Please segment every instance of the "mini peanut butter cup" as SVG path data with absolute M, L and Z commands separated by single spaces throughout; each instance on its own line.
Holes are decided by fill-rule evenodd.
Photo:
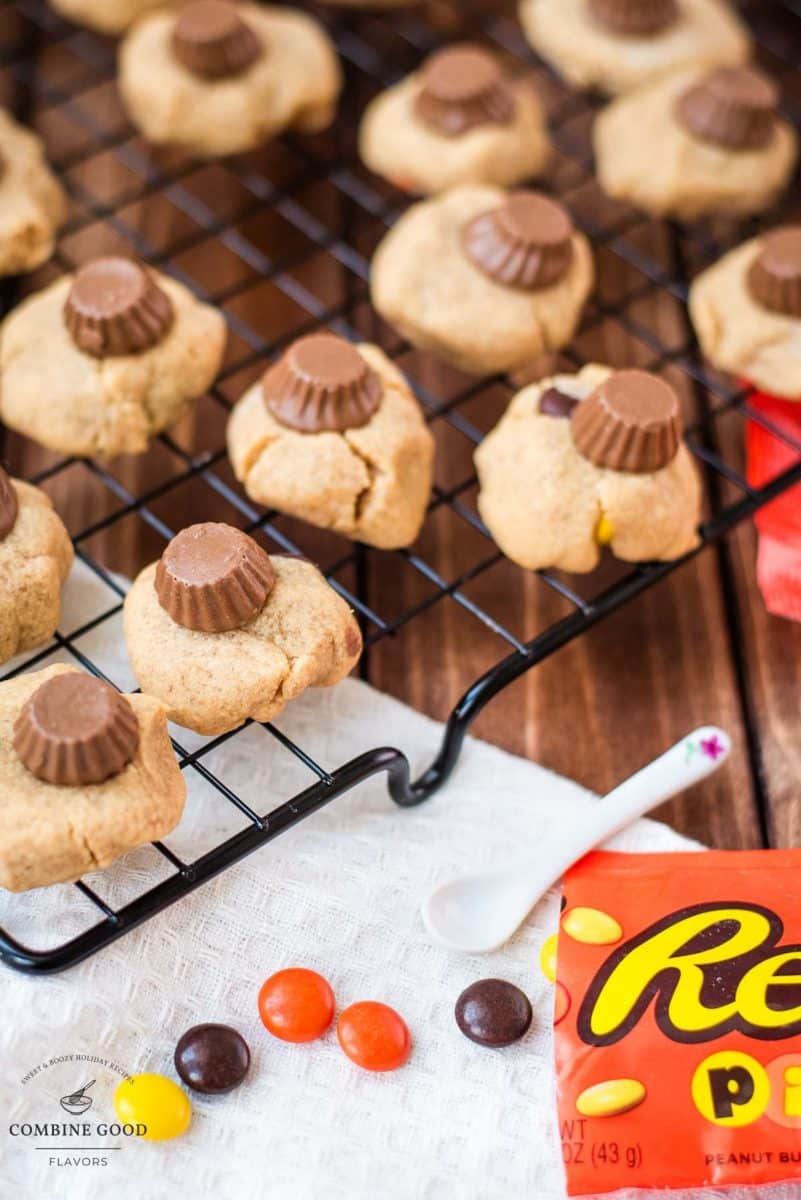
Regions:
M 649 37 L 658 35 L 674 25 L 679 17 L 679 8 L 677 0 L 587 0 L 588 11 L 594 22 L 610 33 L 621 36 L 634 37 Z
M 172 48 L 176 59 L 194 75 L 212 81 L 236 76 L 244 73 L 263 54 L 265 47 L 263 41 L 241 16 L 235 5 L 224 0 L 194 0 L 182 9 L 174 27 L 172 37 Z
M 328 333 L 308 335 L 293 343 L 278 362 L 265 373 L 262 383 L 264 401 L 269 411 L 281 424 L 305 433 L 348 430 L 366 424 L 380 405 L 383 389 L 380 378 L 354 346 L 345 340 Z
M 187 527 L 171 540 L 158 563 L 155 578 L 155 590 L 160 604 L 176 623 L 194 631 L 218 633 L 241 628 L 261 612 L 275 583 L 275 571 L 268 555 L 253 539 L 240 530 L 222 523 L 204 523 Z
M 801 319 L 801 225 L 780 228 L 766 235 L 761 240 L 761 249 L 750 268 L 747 279 L 751 295 L 761 306 L 773 312 L 789 317 Z
M 537 192 L 520 191 L 510 195 L 500 206 L 483 213 L 469 222 L 462 231 L 462 244 L 469 259 L 478 269 L 495 281 L 514 288 L 531 291 L 546 288 L 557 283 L 567 274 L 573 259 L 573 223 L 568 213 L 560 204 Z
M 123 257 L 101 257 L 78 270 L 64 306 L 64 320 L 75 345 L 83 352 L 99 359 L 142 353 L 160 343 L 169 332 L 173 319 L 173 309 L 169 298 L 142 264 Z
M 506 125 L 513 119 L 516 105 L 514 92 L 497 57 L 479 46 L 466 43 L 446 48 L 437 52 L 430 57 L 420 72 L 421 88 L 415 100 L 415 112 L 422 122 L 439 134 L 454 138 L 484 124 Z
M 766 75 L 752 68 L 726 68 L 713 71 L 679 96 L 676 106 L 676 115 L 685 129 L 698 139 L 733 150 L 756 150 L 767 146 L 774 136 L 779 98 L 778 89 Z
M 52 784 L 75 786 L 100 783 L 120 773 L 133 759 L 139 743 L 139 724 L 129 701 L 107 683 L 96 677 L 77 671 L 55 676 L 40 686 L 29 698 L 21 710 L 14 725 L 13 746 L 20 761 L 36 778 Z
M 623 370 L 613 374 L 576 408 L 571 419 L 571 431 L 576 448 L 589 461 L 597 466 L 630 473 L 652 473 L 668 465 L 676 455 L 680 443 L 682 424 L 678 397 L 673 388 L 657 376 L 641 370 Z
M 16 491 L 7 472 L 0 466 L 0 541 L 5 539 L 15 526 L 18 514 L 18 501 Z

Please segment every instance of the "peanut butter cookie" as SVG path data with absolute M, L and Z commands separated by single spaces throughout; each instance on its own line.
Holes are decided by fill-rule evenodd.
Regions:
M 791 400 L 801 400 L 801 225 L 780 228 L 748 241 L 729 253 L 697 277 L 690 290 L 689 304 L 690 314 L 703 352 L 715 367 L 744 377 L 766 392 Z
M 73 455 L 111 457 L 119 454 L 144 452 L 151 438 L 183 416 L 191 402 L 210 387 L 220 367 L 227 332 L 221 313 L 197 301 L 184 286 L 127 258 L 100 258 L 88 264 L 74 276 L 66 276 L 22 303 L 0 326 L 0 415 L 6 424 L 52 450 Z
M 375 98 L 365 111 L 359 135 L 360 156 L 369 168 L 409 193 L 432 194 L 463 183 L 485 183 L 511 187 L 541 174 L 551 151 L 542 106 L 531 81 L 512 78 L 498 57 L 479 45 L 463 44 L 437 51 L 419 70 Z
M 268 556 L 254 540 L 231 526 L 209 523 L 183 529 L 168 545 L 160 560 L 144 569 L 131 588 L 124 606 L 125 637 L 134 672 L 143 690 L 158 697 L 168 708 L 170 719 L 203 734 L 217 734 L 233 729 L 249 718 L 268 722 L 308 687 L 332 686 L 346 676 L 361 656 L 361 633 L 347 605 L 309 561 L 281 556 Z
M 72 544 L 65 528 L 45 493 L 30 484 L 11 478 L 0 467 L 0 663 L 45 643 L 52 637 L 59 622 L 61 589 L 69 573 L 74 557 Z
M 222 0 L 193 0 L 178 11 L 161 10 L 142 20 L 127 34 L 120 49 L 120 90 L 133 122 L 154 145 L 174 145 L 206 159 L 254 149 L 287 127 L 314 133 L 332 124 L 342 83 L 338 57 L 325 31 L 313 18 L 298 10 Z
M 707 214 L 749 215 L 768 208 L 790 180 L 797 158 L 798 140 L 793 127 L 778 115 L 779 93 L 770 78 L 752 68 L 720 68 L 713 71 L 683 71 L 618 98 L 597 117 L 594 136 L 599 181 L 606 192 L 613 197 L 633 202 L 654 216 L 691 220 Z M 649 153 L 654 145 L 660 147 L 657 155 Z
M 480 485 L 478 509 L 494 539 L 507 557 L 528 569 L 557 568 L 572 572 L 588 572 L 598 564 L 601 545 L 609 545 L 613 554 L 626 561 L 673 560 L 696 546 L 701 496 L 699 476 L 681 436 L 678 396 L 663 380 L 640 370 L 617 371 L 591 364 L 575 375 L 559 375 L 522 390 L 512 400 L 503 418 L 474 452 Z
M 67 198 L 45 160 L 43 145 L 39 137 L 17 123 L 5 109 L 0 108 L 0 276 L 32 270 L 50 258 L 54 248 L 56 233 L 65 216 Z
M 680 68 L 693 67 L 740 66 L 750 58 L 751 42 L 746 28 L 726 0 L 520 0 L 520 17 L 527 37 L 534 49 L 574 87 L 598 89 L 611 94 L 625 92 Z
M 0 683 L 0 788 L 4 800 L 0 809 L 0 886 L 15 892 L 76 879 L 86 872 L 104 868 L 128 850 L 166 835 L 179 821 L 184 807 L 185 785 L 168 737 L 165 709 L 159 702 L 145 695 L 123 696 L 99 679 L 65 665 L 58 665 Z
M 547 352 L 561 348 L 572 338 L 594 279 L 592 253 L 587 239 L 576 230 L 565 208 L 536 192 L 507 193 L 489 186 L 466 185 L 412 206 L 378 246 L 372 262 L 371 287 L 374 307 L 414 345 L 433 352 L 467 373 L 484 374 L 522 369 Z
M 228 428 L 228 447 L 235 474 L 255 501 L 375 546 L 394 549 L 412 543 L 421 529 L 431 489 L 434 443 L 418 405 L 403 376 L 376 346 L 354 346 L 327 333 L 301 338 L 236 404 Z

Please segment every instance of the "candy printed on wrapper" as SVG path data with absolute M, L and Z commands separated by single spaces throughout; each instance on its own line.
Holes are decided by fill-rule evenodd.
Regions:
M 567 873 L 557 950 L 555 1044 L 559 1128 L 569 1196 L 589 1196 L 639 1188 L 668 1189 L 759 1185 L 801 1179 L 801 898 L 798 887 L 801 850 L 672 854 L 591 853 Z

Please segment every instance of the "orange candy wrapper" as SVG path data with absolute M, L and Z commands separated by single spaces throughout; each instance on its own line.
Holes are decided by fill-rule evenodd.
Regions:
M 801 850 L 653 854 L 591 853 L 565 877 L 556 969 L 555 1049 L 560 1133 L 569 1196 L 597 1195 L 630 1188 L 665 1189 L 759 1185 L 791 1180 L 801 1177 Z

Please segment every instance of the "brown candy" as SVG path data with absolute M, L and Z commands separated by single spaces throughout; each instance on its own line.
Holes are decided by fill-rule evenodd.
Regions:
M 765 235 L 761 240 L 761 250 L 753 262 L 748 273 L 748 286 L 752 296 L 761 306 L 773 312 L 786 316 L 801 319 L 801 225 L 781 228 Z
M 194 75 L 212 81 L 241 75 L 261 56 L 265 48 L 261 39 L 240 15 L 235 5 L 223 0 L 194 0 L 182 9 L 173 30 L 172 47 L 175 58 Z
M 512 121 L 515 111 L 515 94 L 496 56 L 478 45 L 462 44 L 441 50 L 431 56 L 421 71 L 421 89 L 416 98 L 415 110 L 419 118 L 435 132 L 450 137 L 459 136 L 477 127 L 493 124 L 506 125 Z
M 206 523 L 189 526 L 170 541 L 158 563 L 155 579 L 155 588 L 160 604 L 175 622 L 191 630 L 215 633 L 241 628 L 261 612 L 275 583 L 275 571 L 268 555 L 254 540 L 240 530 L 222 523 Z
M 57 675 L 45 682 L 30 696 L 16 719 L 13 735 L 14 750 L 25 767 L 40 780 L 57 785 L 74 786 L 100 783 L 120 773 L 133 759 L 139 743 L 139 725 L 133 709 L 127 699 L 101 679 L 78 671 Z
M 0 541 L 5 539 L 15 526 L 18 514 L 18 501 L 16 491 L 6 471 L 0 467 Z
M 240 1033 L 231 1026 L 215 1023 L 206 1023 L 191 1027 L 180 1039 L 174 1053 L 174 1061 L 177 1072 L 184 1083 L 199 1093 L 213 1095 L 227 1093 L 241 1084 L 245 1078 L 250 1067 L 251 1058 L 249 1046 Z
M 462 243 L 467 256 L 476 267 L 492 279 L 507 286 L 530 291 L 546 288 L 559 282 L 569 270 L 573 257 L 573 223 L 567 211 L 558 203 L 539 193 L 527 190 L 510 194 L 501 206 L 481 214 L 469 222 L 462 231 Z
M 668 465 L 678 451 L 682 429 L 679 401 L 673 388 L 657 376 L 641 370 L 624 370 L 613 373 L 595 392 L 576 408 L 571 421 L 571 431 L 576 448 L 584 457 L 597 466 L 632 473 L 652 473 Z
M 144 352 L 162 341 L 172 325 L 173 311 L 171 302 L 145 267 L 137 262 L 123 257 L 103 257 L 95 260 L 80 269 L 74 279 L 64 307 L 64 320 L 75 344 L 83 352 L 100 359 Z
M 269 411 L 281 424 L 305 433 L 346 430 L 359 427 L 367 423 L 379 406 L 384 388 L 378 375 L 350 343 L 332 334 L 322 333 L 307 336 L 293 343 L 278 362 L 264 374 L 262 385 L 264 400 Z
M 462 992 L 455 1005 L 455 1019 L 460 1030 L 469 1039 L 483 1046 L 496 1048 L 508 1046 L 521 1039 L 529 1029 L 533 1016 L 531 1003 L 521 989 L 507 981 L 495 978 L 489 978 L 475 982 Z
M 551 387 L 541 394 L 539 401 L 539 413 L 559 418 L 570 418 L 579 403 L 577 399 L 561 391 L 555 387 Z
M 763 148 L 771 142 L 775 131 L 779 93 L 773 82 L 760 71 L 750 68 L 725 68 L 714 71 L 684 92 L 677 101 L 676 114 L 682 125 L 694 136 L 701 140 L 733 150 L 754 150 Z
M 619 36 L 638 37 L 650 37 L 658 35 L 675 24 L 679 17 L 679 8 L 677 0 L 587 0 L 589 14 L 594 21 L 608 32 Z

